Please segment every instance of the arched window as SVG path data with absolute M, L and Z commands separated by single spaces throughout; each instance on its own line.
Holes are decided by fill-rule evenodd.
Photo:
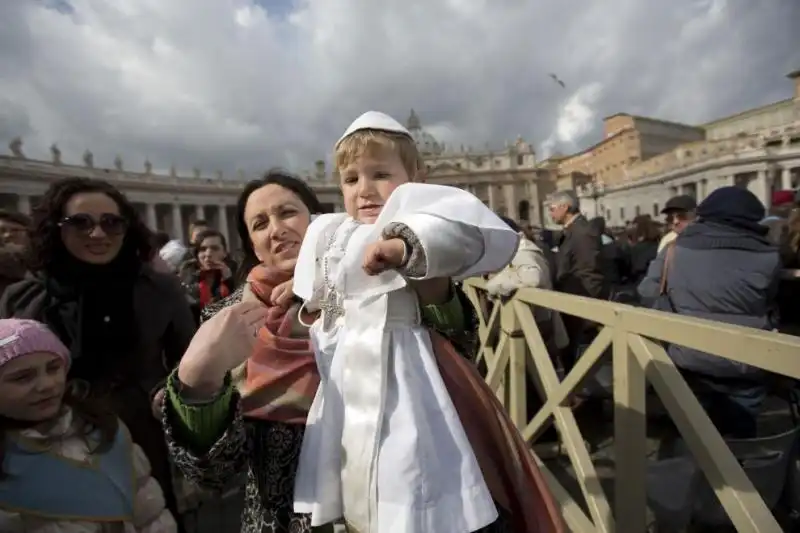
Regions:
M 518 204 L 518 217 L 520 221 L 524 221 L 526 222 L 530 221 L 530 204 L 528 200 L 521 200 Z

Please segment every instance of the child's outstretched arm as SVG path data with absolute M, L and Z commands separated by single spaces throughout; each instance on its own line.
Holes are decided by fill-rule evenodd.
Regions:
M 407 244 L 408 254 L 405 263 L 400 269 L 401 273 L 408 278 L 415 280 L 430 280 L 457 276 L 479 261 L 484 253 L 484 240 L 480 229 L 466 224 L 447 220 L 433 215 L 421 214 L 407 216 L 403 222 L 393 222 L 387 225 L 382 234 L 384 239 L 400 238 Z

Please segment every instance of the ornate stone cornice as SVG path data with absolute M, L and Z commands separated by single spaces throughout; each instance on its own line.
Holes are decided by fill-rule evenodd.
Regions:
M 115 168 L 102 168 L 34 160 L 13 156 L 0 156 L 0 184 L 5 180 L 12 179 L 41 184 L 45 187 L 55 181 L 68 177 L 82 177 L 103 179 L 122 189 L 150 192 L 176 192 L 225 195 L 238 195 L 247 181 L 239 179 L 225 179 L 205 177 L 183 177 L 171 173 L 167 175 L 152 173 L 152 167 L 146 166 L 144 173 Z M 329 193 L 339 191 L 335 183 L 308 181 L 316 192 Z

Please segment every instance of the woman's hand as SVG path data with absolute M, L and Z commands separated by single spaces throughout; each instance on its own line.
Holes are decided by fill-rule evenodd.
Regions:
M 271 303 L 276 306 L 286 308 L 292 303 L 294 295 L 293 290 L 293 280 L 289 280 L 274 287 L 271 293 L 270 298 Z
M 222 280 L 228 280 L 232 278 L 233 274 L 229 266 L 223 261 L 213 262 L 212 268 L 219 271 L 221 274 Z
M 201 325 L 193 338 L 178 367 L 178 379 L 185 385 L 201 393 L 214 394 L 223 386 L 226 373 L 242 364 L 250 357 L 258 343 L 258 331 L 264 325 L 268 310 L 259 302 L 243 302 L 225 308 Z

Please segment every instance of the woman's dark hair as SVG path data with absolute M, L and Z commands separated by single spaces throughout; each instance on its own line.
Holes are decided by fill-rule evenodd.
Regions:
M 170 236 L 165 232 L 159 231 L 154 233 L 153 239 L 154 247 L 158 250 L 164 247 L 170 240 Z
M 659 228 L 650 217 L 645 216 L 635 218 L 631 232 L 633 242 L 658 242 L 661 236 Z
M 198 234 L 196 239 L 195 244 L 192 248 L 192 252 L 196 260 L 199 254 L 199 250 L 200 246 L 205 239 L 209 238 L 216 237 L 220 239 L 223 246 L 227 253 L 228 248 L 226 239 L 223 234 L 219 231 L 215 229 L 210 228 L 202 231 Z
M 40 202 L 33 210 L 31 228 L 29 232 L 30 240 L 30 268 L 34 271 L 56 268 L 57 259 L 67 253 L 62 240 L 59 224 L 64 216 L 65 205 L 74 195 L 84 193 L 102 193 L 112 198 L 119 207 L 120 215 L 129 222 L 122 250 L 130 250 L 143 262 L 149 262 L 154 255 L 153 234 L 142 221 L 132 203 L 115 187 L 103 180 L 87 178 L 65 178 L 52 184 L 45 193 Z
M 68 384 L 63 397 L 63 404 L 71 408 L 76 419 L 80 425 L 78 429 L 78 436 L 85 439 L 89 445 L 90 454 L 102 454 L 108 451 L 114 443 L 119 426 L 119 418 L 100 401 L 85 398 L 79 389 Z M 2 470 L 5 454 L 6 432 L 15 429 L 19 429 L 19 423 L 4 417 L 0 417 L 0 481 L 7 476 Z
M 248 182 L 239 196 L 236 207 L 236 228 L 242 247 L 242 259 L 237 274 L 238 282 L 244 282 L 251 269 L 260 263 L 256 256 L 244 216 L 246 205 L 251 194 L 262 187 L 272 184 L 277 185 L 294 193 L 308 209 L 311 214 L 319 214 L 324 212 L 321 204 L 316 195 L 308 184 L 285 170 L 279 169 L 271 169 L 261 178 Z
M 601 235 L 606 234 L 607 228 L 606 221 L 604 217 L 600 216 L 596 216 L 589 221 L 590 226 L 597 234 Z
M 522 228 L 513 220 L 507 217 L 500 215 L 498 215 L 501 220 L 509 227 L 514 231 L 518 233 L 522 232 Z

